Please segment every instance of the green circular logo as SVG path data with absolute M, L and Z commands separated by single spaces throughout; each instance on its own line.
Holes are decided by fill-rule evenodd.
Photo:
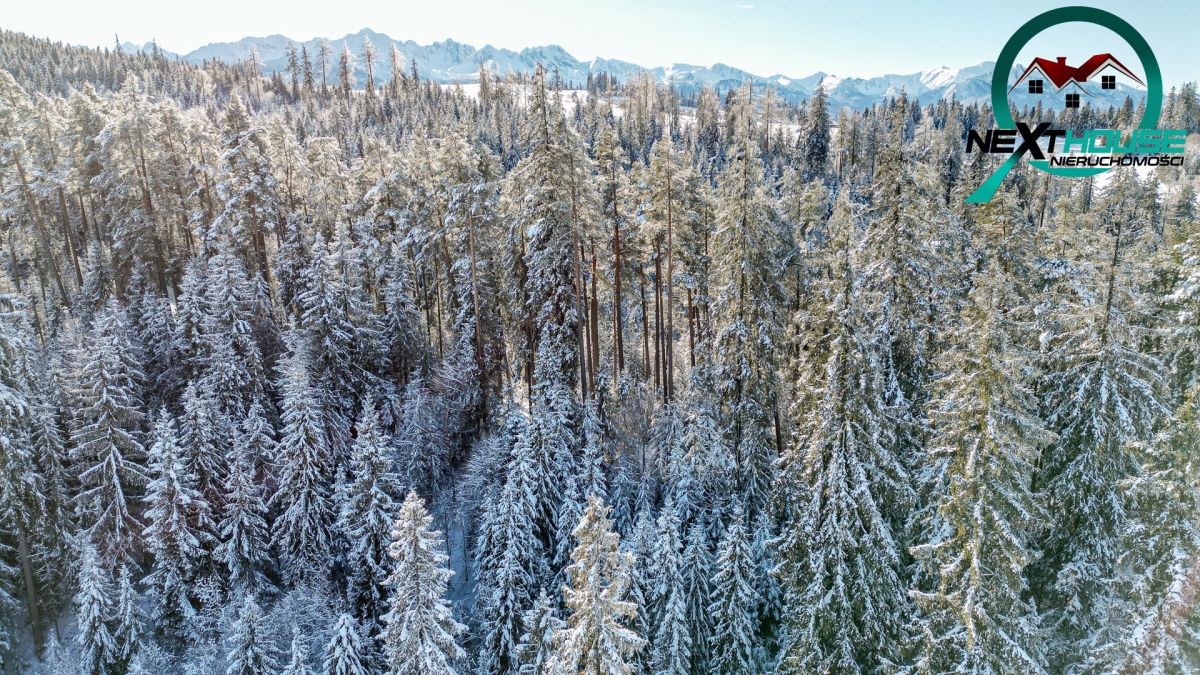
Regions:
M 1156 58 L 1147 42 L 1132 25 L 1113 14 L 1096 8 L 1075 6 L 1050 10 L 1033 18 L 1019 28 L 1004 46 L 997 60 L 993 75 L 991 96 L 994 115 L 999 128 L 1015 129 L 1016 125 L 1009 108 L 1008 95 L 1008 76 L 1021 49 L 1035 36 L 1048 28 L 1065 23 L 1076 22 L 1090 23 L 1107 28 L 1121 37 L 1133 48 L 1145 71 L 1147 91 L 1144 114 L 1138 126 L 1143 129 L 1155 129 L 1160 117 L 1163 93 L 1161 72 Z M 1037 169 L 1054 175 L 1079 177 L 1100 174 L 1113 168 L 1077 168 L 1051 167 L 1044 163 L 1032 163 Z

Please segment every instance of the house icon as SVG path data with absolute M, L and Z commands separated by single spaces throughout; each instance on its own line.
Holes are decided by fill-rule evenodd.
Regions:
M 1066 63 L 1066 57 L 1058 57 L 1054 60 L 1039 57 L 1034 59 L 1009 90 L 1010 95 L 1023 82 L 1027 83 L 1027 93 L 1038 95 L 1043 94 L 1046 79 L 1054 85 L 1054 94 L 1067 90 L 1064 101 L 1067 108 L 1078 108 L 1080 104 L 1080 93 L 1089 96 L 1093 95 L 1083 86 L 1098 75 L 1101 81 L 1101 89 L 1111 90 L 1116 88 L 1116 74 L 1124 75 L 1140 85 L 1145 86 L 1141 80 L 1110 53 L 1101 53 L 1091 57 L 1078 67 L 1072 67 Z

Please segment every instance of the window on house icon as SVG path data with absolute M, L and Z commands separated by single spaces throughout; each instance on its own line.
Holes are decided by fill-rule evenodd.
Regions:
M 1032 79 L 1028 81 L 1028 92 L 1031 94 L 1039 94 L 1043 93 L 1043 80 L 1039 79 Z
M 1067 108 L 1080 108 L 1080 98 L 1078 93 L 1067 93 L 1065 99 L 1065 104 Z
M 1114 75 L 1103 75 L 1102 78 L 1102 89 L 1109 90 L 1115 89 L 1116 84 Z

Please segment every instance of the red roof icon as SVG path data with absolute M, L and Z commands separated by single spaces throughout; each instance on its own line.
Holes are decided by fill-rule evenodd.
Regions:
M 1087 81 L 1098 72 L 1108 67 L 1112 67 L 1141 85 L 1146 86 L 1138 77 L 1111 54 L 1102 52 L 1091 57 L 1078 67 L 1073 67 L 1066 64 L 1066 57 L 1059 57 L 1055 60 L 1038 57 L 1034 59 L 1013 85 L 1010 91 L 1027 78 L 1032 71 L 1037 69 L 1059 89 L 1073 82 L 1081 84 Z

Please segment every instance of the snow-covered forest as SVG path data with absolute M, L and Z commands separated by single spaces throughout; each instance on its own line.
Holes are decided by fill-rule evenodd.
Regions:
M 420 64 L 364 49 L 363 59 L 391 60 L 391 78 L 355 81 L 349 55 L 295 50 L 288 70 L 263 78 L 256 63 L 187 65 L 160 55 L 76 47 L 0 31 L 0 651 L 7 673 L 597 674 L 943 672 L 1007 673 L 1196 672 L 1200 662 L 1200 436 L 1200 160 L 1146 174 L 1123 168 L 1094 179 L 1051 178 L 1020 163 L 989 205 L 963 202 L 1004 157 L 964 153 L 966 130 L 994 127 L 990 108 L 947 100 L 921 107 L 902 93 L 868 110 L 832 111 L 821 92 L 797 107 L 758 87 L 682 96 L 648 78 L 561 83 L 553 71 L 499 79 L 485 71 L 470 92 L 421 80 Z M 1122 109 L 1027 113 L 1066 129 L 1131 128 L 1141 116 L 1132 100 Z M 1162 126 L 1200 132 L 1196 85 L 1182 85 L 1165 99 Z

